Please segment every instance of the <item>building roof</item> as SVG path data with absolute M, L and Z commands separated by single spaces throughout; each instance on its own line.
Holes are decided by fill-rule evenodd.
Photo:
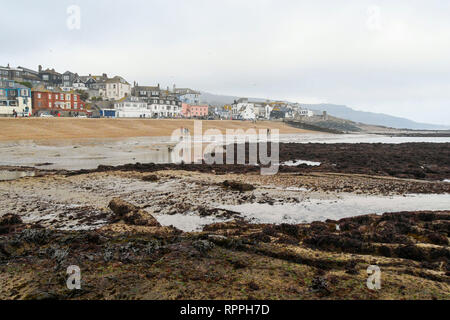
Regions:
M 159 91 L 161 90 L 160 87 L 156 86 L 136 86 L 134 87 L 135 91 Z
M 174 88 L 173 91 L 176 94 L 182 95 L 193 94 L 197 94 L 197 95 L 201 94 L 201 92 L 193 90 L 194 89 L 186 88 Z
M 108 79 L 104 82 L 109 83 L 115 83 L 119 82 L 124 84 L 128 84 L 129 86 L 129 84 L 124 78 L 119 76 L 115 76 L 115 77 Z
M 75 94 L 80 95 L 79 93 L 73 90 L 70 91 L 54 90 L 45 89 L 44 87 L 37 87 L 39 88 L 34 88 L 33 87 L 32 92 L 47 93 L 64 94 Z
M 12 89 L 29 89 L 27 90 L 31 89 L 27 87 L 12 80 L 0 80 L 0 83 L 2 83 L 2 86 L 0 86 L 1 88 Z M 7 82 L 12 82 L 13 84 L 13 86 L 12 87 L 4 85 L 3 86 L 3 81 L 6 85 Z
M 47 69 L 41 72 L 42 73 L 47 73 L 57 75 L 61 75 L 61 74 L 57 72 L 53 69 Z

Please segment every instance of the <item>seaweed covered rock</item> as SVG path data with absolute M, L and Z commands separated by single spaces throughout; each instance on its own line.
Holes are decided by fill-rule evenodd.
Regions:
M 142 180 L 148 182 L 155 182 L 159 181 L 159 177 L 157 175 L 151 174 L 150 175 L 146 175 L 142 177 Z
M 22 220 L 18 215 L 14 214 L 7 214 L 1 217 L 0 218 L 0 234 L 5 234 L 9 233 L 14 230 L 15 226 L 23 224 Z
M 150 226 L 159 227 L 161 226 L 157 220 L 149 213 L 132 204 L 125 201 L 119 198 L 113 198 L 109 204 L 109 208 L 114 212 L 116 220 L 120 220 L 130 225 L 145 226 Z
M 255 187 L 252 185 L 244 183 L 226 180 L 222 184 L 224 187 L 229 189 L 242 192 L 246 192 L 255 190 Z

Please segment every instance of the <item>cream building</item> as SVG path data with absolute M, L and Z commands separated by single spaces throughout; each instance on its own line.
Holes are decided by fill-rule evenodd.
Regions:
M 124 78 L 117 76 L 116 77 L 109 79 L 105 81 L 105 88 L 100 89 L 100 96 L 104 97 L 108 100 L 119 100 L 123 98 L 131 95 L 131 86 Z

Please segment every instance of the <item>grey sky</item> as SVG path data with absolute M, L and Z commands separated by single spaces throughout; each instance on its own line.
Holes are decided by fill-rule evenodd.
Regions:
M 85 1 L 16 0 L 3 3 L 0 26 L 3 31 L 0 53 L 0 65 L 19 65 L 36 69 L 39 64 L 63 72 L 68 70 L 84 74 L 97 74 L 122 75 L 130 82 L 137 81 L 141 84 L 170 86 L 191 87 L 213 93 L 289 100 L 307 103 L 323 102 L 345 104 L 356 109 L 402 116 L 418 121 L 450 125 L 450 1 L 388 1 L 374 0 L 318 1 L 220 0 L 107 0 Z M 81 30 L 69 30 L 66 25 L 67 9 L 71 4 L 81 7 Z

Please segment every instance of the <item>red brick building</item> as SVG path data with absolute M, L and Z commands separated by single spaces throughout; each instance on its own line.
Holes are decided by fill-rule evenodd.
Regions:
M 78 113 L 87 113 L 86 109 L 86 105 L 84 101 L 82 101 L 79 94 L 71 92 L 60 92 L 45 90 L 32 90 L 32 101 L 33 111 L 36 115 L 40 111 L 44 111 L 49 112 L 53 114 L 60 113 L 69 113 L 69 112 L 73 114 Z

